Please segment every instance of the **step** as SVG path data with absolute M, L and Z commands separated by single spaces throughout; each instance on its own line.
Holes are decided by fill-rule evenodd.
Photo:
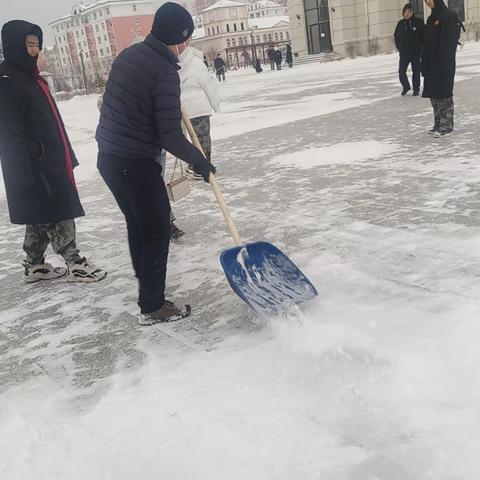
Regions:
M 324 53 L 308 55 L 303 55 L 298 57 L 294 57 L 294 64 L 297 65 L 307 64 L 314 63 L 318 63 L 336 61 L 340 60 L 344 58 L 339 54 L 335 52 L 326 52 Z

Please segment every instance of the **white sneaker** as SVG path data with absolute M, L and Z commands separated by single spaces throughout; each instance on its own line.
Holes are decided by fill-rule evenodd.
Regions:
M 41 280 L 49 280 L 61 277 L 65 275 L 68 270 L 64 267 L 54 267 L 50 264 L 45 262 L 41 264 L 36 265 L 32 265 L 25 260 L 22 265 L 25 268 L 23 277 L 25 282 L 32 283 L 37 282 Z
M 68 271 L 67 281 L 70 282 L 87 282 L 87 283 L 100 281 L 106 277 L 107 272 L 100 269 L 96 267 L 91 263 L 86 260 L 86 258 L 83 258 L 71 266 L 69 266 Z

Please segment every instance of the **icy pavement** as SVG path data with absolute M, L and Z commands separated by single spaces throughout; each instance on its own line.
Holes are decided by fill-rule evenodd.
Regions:
M 456 92 L 456 131 L 452 136 L 434 140 L 426 132 L 433 122 L 429 100 L 399 96 L 396 56 L 385 56 L 257 74 L 230 74 L 221 89 L 225 111 L 214 119 L 214 159 L 225 195 L 244 240 L 269 240 L 295 260 L 315 283 L 321 295 L 305 312 L 266 320 L 256 319 L 229 289 L 218 261 L 219 252 L 232 244 L 207 184 L 194 183 L 191 196 L 174 206 L 179 224 L 188 234 L 170 249 L 168 296 L 193 304 L 195 316 L 176 324 L 142 329 L 136 322 L 136 284 L 130 266 L 123 220 L 95 169 L 96 143 L 92 140 L 97 120 L 96 97 L 76 98 L 60 105 L 81 163 L 76 175 L 87 216 L 78 221 L 78 241 L 84 255 L 110 271 L 106 281 L 95 285 L 70 285 L 62 280 L 26 286 L 21 280 L 23 228 L 9 225 L 2 193 L 0 227 L 0 326 L 0 476 L 1 480 L 86 479 L 141 479 L 364 480 L 463 480 L 480 478 L 480 380 L 480 275 L 480 47 L 470 44 L 459 53 Z

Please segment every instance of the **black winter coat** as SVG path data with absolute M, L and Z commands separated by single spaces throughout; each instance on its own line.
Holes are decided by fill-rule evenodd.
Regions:
M 286 56 L 286 62 L 290 64 L 291 63 L 293 62 L 293 58 L 292 51 L 290 45 L 287 45 Z
M 283 59 L 282 52 L 280 50 L 276 50 L 275 53 L 275 63 L 277 64 L 281 64 L 282 62 L 282 57 Z
M 423 97 L 430 98 L 449 98 L 453 96 L 453 91 L 456 66 L 456 55 L 459 31 L 457 23 L 457 15 L 448 9 L 444 4 L 433 9 L 431 14 L 427 21 L 423 59 L 422 62 L 422 72 L 424 76 L 424 86 Z
M 225 63 L 223 59 L 218 57 L 214 59 L 214 66 L 217 74 L 226 72 L 225 71 Z
M 100 152 L 134 160 L 157 159 L 163 148 L 175 156 L 193 165 L 205 161 L 203 155 L 184 136 L 181 126 L 180 83 L 178 72 L 177 58 L 165 45 L 150 33 L 143 42 L 133 45 L 122 51 L 113 63 L 106 86 L 96 137 Z
M 25 39 L 28 34 L 38 35 L 41 43 L 41 31 L 39 27 L 24 21 L 13 21 L 6 24 L 2 31 L 5 60 L 0 66 L 0 155 L 11 222 L 15 224 L 29 224 L 50 223 L 78 217 L 84 215 L 73 177 L 73 167 L 78 165 L 58 110 L 50 94 L 42 89 L 48 90 L 46 83 L 36 72 L 36 58 L 28 56 L 25 45 Z
M 422 54 L 423 44 L 423 40 L 425 29 L 425 23 L 419 18 L 414 16 L 409 20 L 402 19 L 398 23 L 394 35 L 396 47 L 402 57 L 410 58 L 419 56 Z

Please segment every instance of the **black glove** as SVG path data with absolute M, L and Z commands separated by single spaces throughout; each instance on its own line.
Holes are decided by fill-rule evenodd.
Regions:
M 195 172 L 201 175 L 203 178 L 205 182 L 209 183 L 209 177 L 210 173 L 216 174 L 216 168 L 213 166 L 214 165 L 204 158 L 203 157 L 203 161 L 196 162 L 193 166 Z

